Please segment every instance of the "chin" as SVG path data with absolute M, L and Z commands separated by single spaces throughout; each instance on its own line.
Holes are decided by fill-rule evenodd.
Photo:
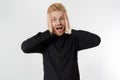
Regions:
M 55 34 L 58 36 L 62 36 L 63 34 L 64 33 L 60 34 Z
M 61 36 L 66 32 L 60 32 L 62 33 L 56 32 L 55 35 L 60 36 Z

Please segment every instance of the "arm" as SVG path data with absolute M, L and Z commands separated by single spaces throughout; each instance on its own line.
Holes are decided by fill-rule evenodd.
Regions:
M 51 17 L 49 13 L 48 15 L 48 30 L 42 33 L 40 32 L 34 36 L 24 41 L 21 46 L 22 51 L 26 53 L 31 53 L 38 52 L 43 53 L 44 50 L 50 43 L 51 42 L 55 40 L 53 39 L 52 38 L 53 29 L 51 23 Z
M 96 46 L 99 45 L 101 40 L 99 36 L 95 34 L 85 31 L 79 30 L 73 30 L 72 28 L 72 34 L 71 34 L 75 42 L 75 43 L 77 50 L 79 50 L 91 48 Z
M 28 53 L 41 52 L 42 53 L 44 51 L 45 47 L 49 41 L 51 37 L 50 32 L 48 30 L 42 33 L 40 32 L 34 36 L 24 41 L 23 42 L 21 46 L 21 48 L 24 53 Z
M 71 29 L 69 23 L 68 17 L 66 12 L 64 13 L 66 25 L 65 30 L 68 34 L 72 35 L 72 37 L 75 43 L 77 51 L 78 50 L 80 50 L 89 48 L 94 47 L 100 44 L 101 39 L 99 39 L 101 38 L 97 35 L 86 31 L 78 30 L 79 31 Z

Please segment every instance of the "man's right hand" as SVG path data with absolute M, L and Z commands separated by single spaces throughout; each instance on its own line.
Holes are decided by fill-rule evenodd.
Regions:
M 48 14 L 48 29 L 52 35 L 53 31 L 53 30 L 51 22 L 51 17 L 49 13 Z

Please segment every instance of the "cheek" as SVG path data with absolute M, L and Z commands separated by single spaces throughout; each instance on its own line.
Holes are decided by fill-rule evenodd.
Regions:
M 62 21 L 62 23 L 65 27 L 66 24 L 65 21 Z
M 51 22 L 53 28 L 55 26 L 55 22 Z
M 52 27 L 54 31 L 56 29 L 56 25 L 53 21 L 52 23 Z

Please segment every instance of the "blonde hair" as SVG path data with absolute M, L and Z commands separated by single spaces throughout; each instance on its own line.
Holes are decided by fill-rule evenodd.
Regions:
M 64 4 L 58 3 L 53 3 L 53 4 L 49 6 L 47 13 L 51 13 L 53 11 L 61 11 L 66 12 L 66 10 L 64 6 L 62 5 Z

